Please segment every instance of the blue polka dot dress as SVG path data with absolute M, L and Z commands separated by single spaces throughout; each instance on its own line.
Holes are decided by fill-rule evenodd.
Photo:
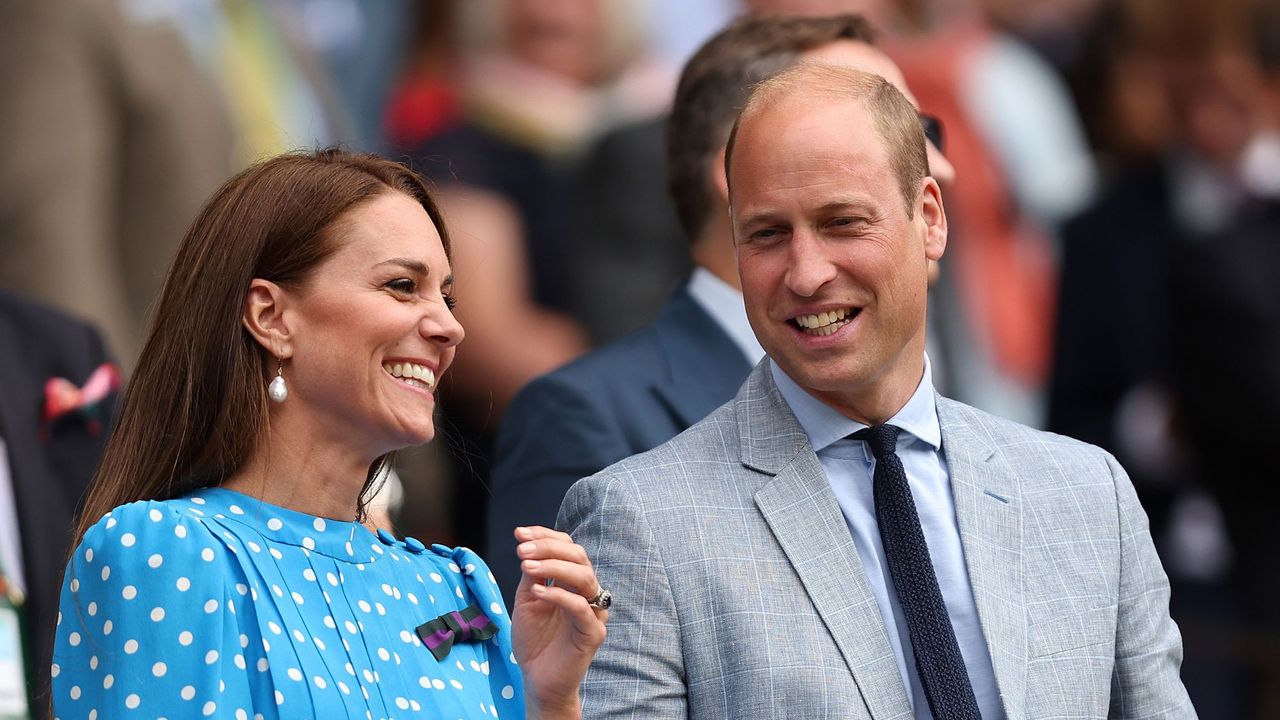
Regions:
M 64 580 L 54 653 L 52 697 L 55 716 L 64 720 L 106 718 L 372 718 L 524 718 L 523 689 L 511 646 L 510 621 L 492 574 L 474 552 L 372 533 L 359 524 L 322 519 L 274 506 L 229 490 L 210 487 L 174 501 L 132 503 L 115 509 L 89 530 L 71 560 Z M 414 631 L 423 622 L 474 603 L 497 625 L 498 633 L 489 640 L 456 643 L 445 659 L 438 662 Z

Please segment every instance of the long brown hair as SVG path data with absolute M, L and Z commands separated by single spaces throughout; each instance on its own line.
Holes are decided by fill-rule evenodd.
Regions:
M 116 506 L 139 500 L 166 500 L 214 484 L 238 470 L 266 434 L 268 418 L 267 382 L 276 362 L 242 326 L 241 318 L 250 281 L 259 277 L 289 288 L 298 288 L 318 265 L 337 249 L 331 228 L 340 217 L 360 203 L 389 192 L 402 192 L 419 202 L 437 228 L 447 257 L 451 257 L 450 241 L 438 209 L 422 180 L 405 166 L 374 156 L 329 149 L 310 153 L 285 154 L 254 165 L 226 182 L 205 205 L 188 231 L 169 270 L 135 373 L 124 396 L 121 414 L 87 498 L 75 532 L 75 546 L 96 520 Z M 369 490 L 388 462 L 385 455 L 371 465 L 358 508 L 360 515 Z

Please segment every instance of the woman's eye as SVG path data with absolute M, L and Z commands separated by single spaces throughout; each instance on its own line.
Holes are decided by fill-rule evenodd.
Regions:
M 443 296 L 444 303 L 447 309 L 451 311 L 457 306 L 457 301 L 452 294 L 445 293 Z
M 384 286 L 395 292 L 403 295 L 413 294 L 417 288 L 416 282 L 411 279 L 405 278 L 400 278 L 388 282 Z

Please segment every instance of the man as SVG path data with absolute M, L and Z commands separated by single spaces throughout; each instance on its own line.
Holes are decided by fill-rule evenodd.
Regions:
M 1111 457 L 1097 448 L 1021 426 L 935 395 L 924 350 L 928 266 L 946 249 L 947 222 L 937 182 L 928 176 L 924 144 L 913 107 L 882 78 L 846 68 L 802 64 L 760 84 L 746 104 L 725 153 L 732 223 L 748 320 L 769 358 L 756 367 L 734 400 L 670 442 L 575 484 L 564 501 L 559 522 L 591 555 L 601 582 L 614 596 L 609 638 L 584 682 L 584 717 L 759 717 L 852 718 L 1195 717 L 1178 675 L 1181 639 L 1168 614 L 1168 586 L 1130 482 Z
M 748 325 L 740 294 L 723 171 L 724 147 L 737 110 L 744 102 L 750 86 L 802 58 L 861 67 L 890 78 L 906 93 L 900 72 L 886 56 L 871 45 L 874 33 L 858 15 L 825 17 L 747 17 L 736 22 L 708 41 L 690 61 L 682 73 L 668 128 L 668 184 L 697 267 L 689 281 L 668 302 L 652 325 L 528 385 L 511 405 L 498 438 L 487 529 L 492 570 L 509 597 L 521 576 L 510 538 L 514 526 L 552 523 L 565 493 L 574 482 L 628 456 L 656 447 L 731 399 L 763 352 Z M 950 178 L 955 171 L 932 146 L 930 161 L 937 177 Z
M 102 455 L 117 398 L 118 372 L 108 363 L 103 341 L 95 329 L 48 308 L 0 290 L 0 573 L 6 584 L 21 591 L 34 687 L 29 689 L 31 717 L 45 717 L 49 706 L 47 692 L 59 588 L 67 557 L 74 514 Z

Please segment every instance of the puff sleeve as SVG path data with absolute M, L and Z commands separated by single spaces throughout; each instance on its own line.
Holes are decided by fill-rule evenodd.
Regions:
M 126 717 L 193 717 L 238 718 L 253 717 L 255 707 L 270 707 L 269 717 L 275 716 L 275 702 L 254 697 L 245 669 L 261 655 L 260 639 L 255 639 L 253 648 L 237 622 L 238 604 L 248 602 L 235 581 L 235 550 L 206 526 L 197 510 L 180 510 L 162 503 L 140 502 L 118 507 L 90 528 L 70 559 L 62 586 L 52 671 L 52 702 L 55 715 L 63 720 Z

